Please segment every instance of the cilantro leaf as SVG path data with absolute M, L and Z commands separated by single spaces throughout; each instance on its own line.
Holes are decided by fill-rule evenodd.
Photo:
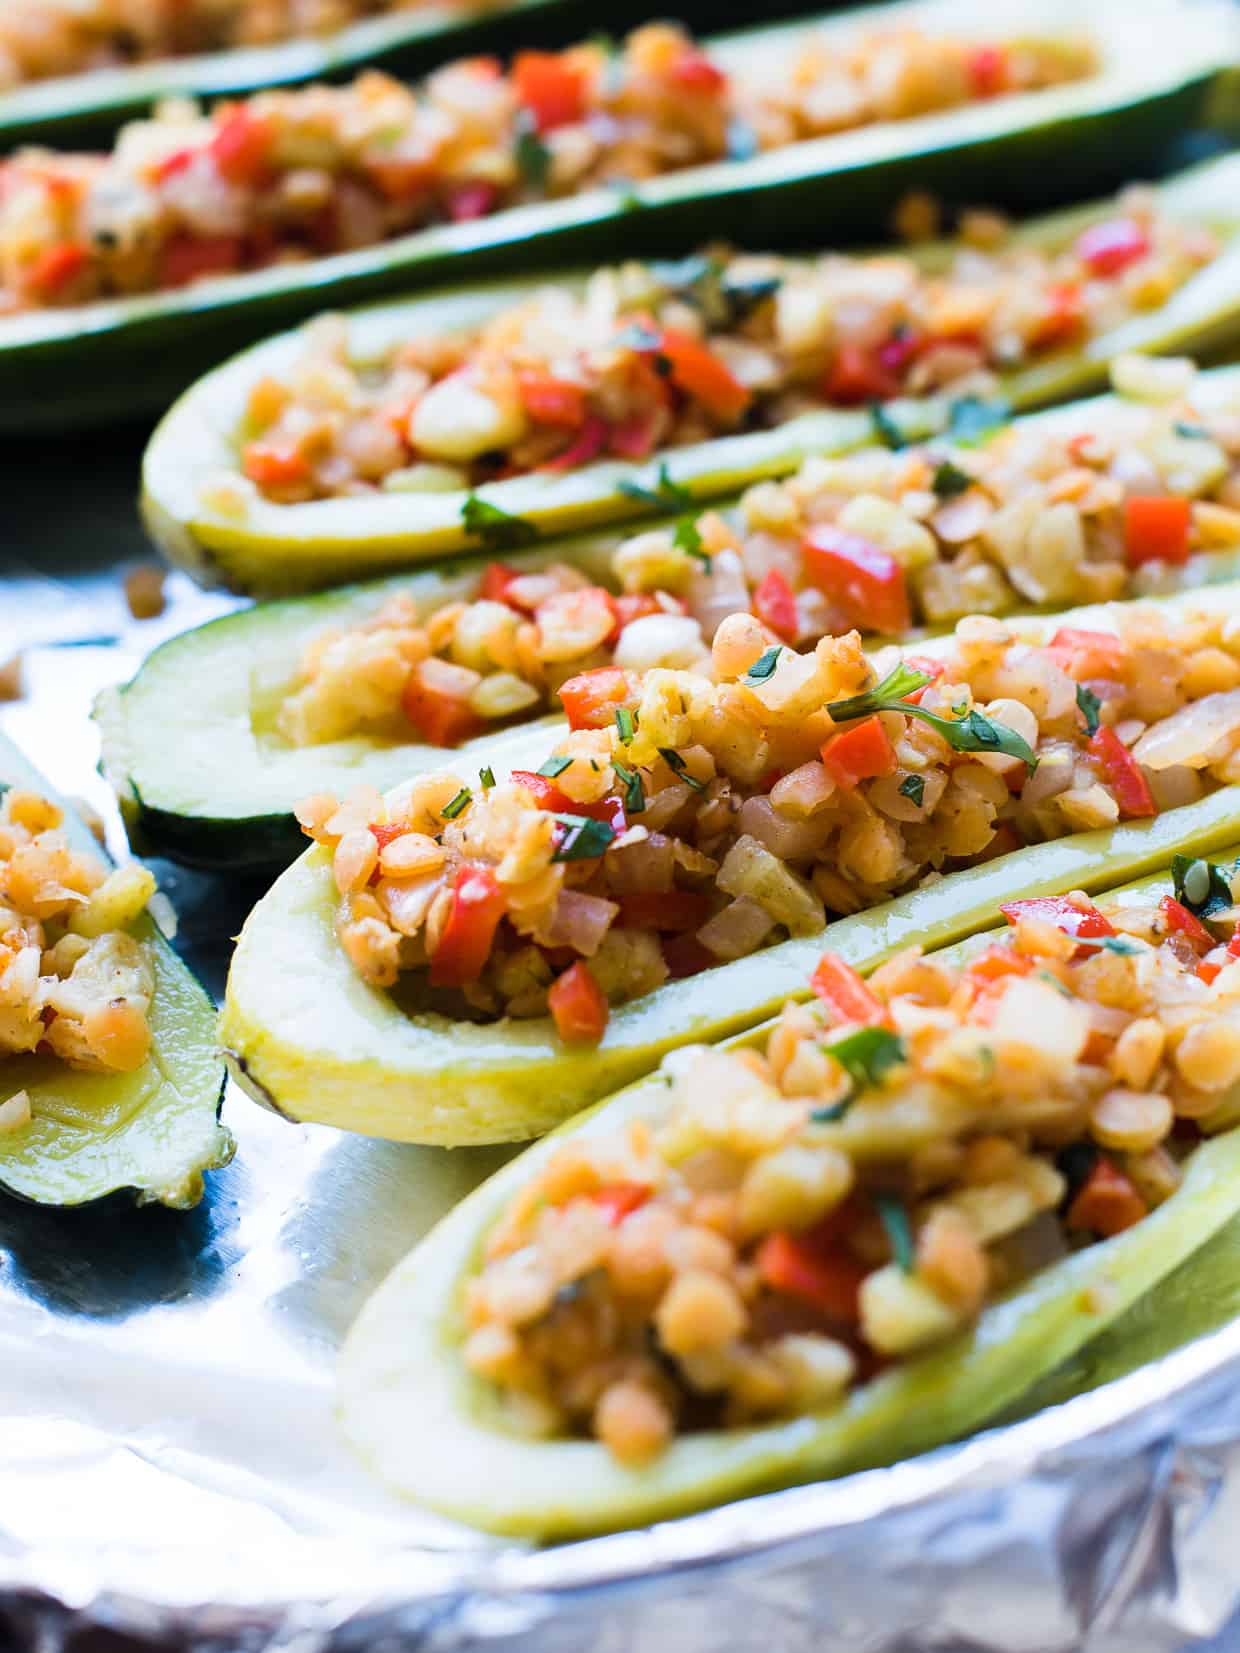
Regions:
M 517 135 L 514 147 L 514 157 L 523 181 L 532 189 L 540 193 L 545 191 L 551 160 L 551 152 L 540 136 L 535 122 L 526 110 L 518 114 Z
M 851 1090 L 843 1101 L 811 1111 L 811 1119 L 820 1123 L 834 1122 L 842 1118 L 856 1099 L 864 1090 L 880 1083 L 888 1071 L 905 1061 L 906 1053 L 903 1041 L 896 1033 L 881 1027 L 863 1027 L 822 1046 L 823 1050 L 845 1069 L 851 1081 Z
M 670 509 L 692 512 L 696 508 L 694 498 L 690 490 L 673 479 L 668 472 L 667 461 L 660 464 L 656 486 L 651 488 L 629 480 L 619 482 L 619 491 L 627 497 L 661 510 Z M 673 542 L 676 548 L 702 561 L 708 573 L 711 565 L 711 557 L 705 552 L 695 518 L 691 513 L 679 516 L 674 529 Z
M 909 798 L 916 807 L 920 808 L 923 802 L 925 789 L 925 780 L 922 775 L 915 773 L 909 773 L 904 777 L 899 786 L 898 790 L 901 795 Z
M 1098 697 L 1083 684 L 1078 684 L 1076 691 L 1076 703 L 1085 721 L 1087 735 L 1092 738 L 1099 728 L 1099 714 L 1101 703 Z
M 508 550 L 532 544 L 538 540 L 538 530 L 534 525 L 471 492 L 461 508 L 461 522 L 467 533 L 478 538 L 488 550 Z
M 931 681 L 929 674 L 916 670 L 901 662 L 873 690 L 827 706 L 827 710 L 834 722 L 847 722 L 882 711 L 895 710 L 923 721 L 935 730 L 954 750 L 966 752 L 998 752 L 1017 758 L 1032 772 L 1038 765 L 1037 756 L 1021 735 L 1011 728 L 986 717 L 975 709 L 958 718 L 945 718 L 905 698 Z
M 894 1259 L 905 1274 L 913 1273 L 915 1252 L 909 1216 L 903 1201 L 892 1195 L 879 1194 L 875 1196 L 875 1203 L 886 1231 Z
M 933 475 L 932 486 L 934 493 L 941 499 L 949 499 L 955 497 L 968 490 L 973 484 L 974 479 L 966 472 L 951 461 L 946 459 L 939 462 Z

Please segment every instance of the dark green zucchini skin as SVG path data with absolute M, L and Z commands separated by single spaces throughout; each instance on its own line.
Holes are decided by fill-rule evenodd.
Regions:
M 883 238 L 898 200 L 914 186 L 957 206 L 984 200 L 1020 213 L 1106 193 L 1134 178 L 1156 174 L 1167 143 L 1202 118 L 1216 76 L 1204 74 L 1169 90 L 1044 122 L 982 143 L 955 135 L 877 162 L 868 160 L 808 175 L 790 146 L 784 173 L 773 181 L 756 180 L 746 162 L 703 169 L 703 189 L 689 197 L 646 202 L 598 191 L 584 207 L 571 202 L 525 209 L 443 232 L 434 230 L 359 253 L 280 269 L 278 284 L 265 280 L 261 291 L 245 291 L 248 276 L 128 301 L 117 315 L 55 338 L 24 337 L 0 323 L 0 431 L 79 429 L 161 410 L 203 372 L 254 341 L 322 310 L 427 288 L 439 282 L 463 283 L 559 264 L 616 262 L 619 258 L 673 254 L 722 237 L 740 246 L 778 248 Z
M 307 840 L 293 817 L 287 814 L 260 815 L 233 821 L 218 818 L 206 823 L 198 819 L 146 805 L 137 787 L 129 782 L 132 798 L 120 800 L 126 833 L 134 853 L 143 856 L 163 856 L 185 866 L 216 873 L 273 873 L 289 865 L 305 849 Z

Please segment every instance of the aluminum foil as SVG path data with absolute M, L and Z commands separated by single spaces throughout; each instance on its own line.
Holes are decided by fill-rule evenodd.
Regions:
M 752 1500 L 650 1530 L 542 1551 L 497 1543 L 396 1501 L 354 1464 L 336 1436 L 332 1414 L 333 1354 L 364 1296 L 437 1216 L 504 1157 L 500 1151 L 434 1152 L 288 1125 L 230 1093 L 224 1105 L 240 1151 L 193 1214 L 106 1207 L 65 1213 L 0 1202 L 0 1641 L 50 1652 L 104 1629 L 147 1644 L 278 1650 L 493 1649 L 513 1653 L 910 1653 L 914 1649 L 1055 1653 L 1077 1647 L 1144 1653 L 1217 1638 L 1216 1650 L 1240 1645 L 1240 1564 L 1240 1224 L 1094 1350 L 1041 1386 L 1037 1414 L 895 1469 Z M 126 614 L 115 565 L 144 555 L 128 497 L 137 446 L 124 434 L 92 443 L 85 483 L 50 502 L 34 454 L 8 490 L 0 560 L 0 657 L 26 646 L 27 698 L 0 710 L 0 722 L 62 788 L 111 811 L 86 710 L 97 688 L 125 678 L 154 641 L 231 605 L 172 578 L 168 614 L 139 626 Z M 257 890 L 155 864 L 180 916 L 178 944 L 217 993 L 229 942 Z

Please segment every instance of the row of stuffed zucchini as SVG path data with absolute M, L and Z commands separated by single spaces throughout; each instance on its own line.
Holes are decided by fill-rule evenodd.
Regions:
M 723 251 L 413 299 L 267 341 L 195 384 L 154 435 L 143 470 L 147 525 L 173 561 L 264 597 L 388 570 L 382 581 L 259 604 L 171 641 L 97 707 L 106 764 L 136 842 L 217 870 L 287 863 L 239 938 L 220 1027 L 148 917 L 154 881 L 136 866 L 112 870 L 9 748 L 0 748 L 0 1032 L 17 1088 L 0 1107 L 0 1181 L 22 1196 L 70 1205 L 121 1188 L 184 1205 L 232 1148 L 218 1120 L 220 1049 L 243 1089 L 284 1116 L 427 1146 L 515 1142 L 555 1129 L 457 1208 L 378 1291 L 346 1345 L 341 1390 L 345 1431 L 390 1485 L 483 1527 L 547 1538 L 596 1531 L 906 1455 L 980 1426 L 1122 1314 L 1240 1210 L 1239 1117 L 1240 379 L 1166 352 L 1221 352 L 1237 332 L 1233 160 L 1015 229 L 992 209 L 963 212 L 953 240 L 929 240 L 937 182 L 1036 155 L 1042 174 L 1069 153 L 1080 184 L 1193 118 L 1232 60 L 1233 12 L 1152 4 L 1098 15 L 1086 40 L 1036 6 L 1000 34 L 957 4 L 888 8 L 906 31 L 829 52 L 788 36 L 704 53 L 674 30 L 644 31 L 605 76 L 603 49 L 470 73 L 469 96 L 495 81 L 503 149 L 538 150 L 542 190 L 598 98 L 637 97 L 655 159 L 633 199 L 568 188 L 544 205 L 500 182 L 465 229 L 428 229 L 339 256 L 334 217 L 318 259 L 247 275 L 248 220 L 185 292 L 110 298 L 126 267 L 113 242 L 76 250 L 60 223 L 33 285 L 22 275 L 0 362 L 57 416 L 57 374 L 85 412 L 132 406 L 143 348 L 185 364 L 297 311 L 529 234 L 590 250 L 589 226 L 670 245 L 838 207 L 871 179 L 870 207 L 904 193 L 905 249 L 801 258 Z M 141 139 L 171 194 L 233 185 L 235 211 L 284 188 L 281 122 L 303 106 L 267 104 Z M 744 66 L 769 49 L 805 95 L 781 120 Z M 406 206 L 430 185 L 402 130 L 388 182 Z M 701 166 L 743 107 L 752 141 L 719 172 Z M 31 186 L 76 213 L 53 159 Z M 136 288 L 168 286 L 166 261 L 129 266 Z M 488 555 L 410 571 L 429 556 L 472 548 Z M 1113 393 L 1040 413 L 1020 411 L 1105 387 Z M 607 139 L 579 177 L 608 182 Z

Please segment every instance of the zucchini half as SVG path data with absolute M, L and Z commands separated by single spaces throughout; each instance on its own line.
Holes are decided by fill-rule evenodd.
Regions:
M 267 341 L 222 366 L 188 391 L 160 423 L 146 451 L 143 467 L 143 510 L 148 531 L 170 558 L 201 579 L 261 594 L 305 590 L 410 564 L 472 544 L 461 519 L 466 493 L 383 493 L 287 505 L 240 493 L 234 514 L 203 503 L 204 489 L 239 471 L 236 443 L 252 385 L 264 376 L 282 377 L 302 345 L 297 331 Z M 657 490 L 659 465 L 665 459 L 669 476 L 700 498 L 715 497 L 761 478 L 787 474 L 812 453 L 843 449 L 874 439 L 872 419 L 863 411 L 821 410 L 795 418 L 780 427 L 675 449 L 642 464 L 606 460 L 563 475 L 535 473 L 487 485 L 479 496 L 534 526 L 543 537 L 640 514 L 650 508 L 624 491 L 627 483 Z M 1159 187 L 1160 202 L 1167 213 L 1209 223 L 1226 243 L 1220 255 L 1163 305 L 1093 339 L 1084 349 L 1063 351 L 1007 376 L 1002 390 L 1015 409 L 1027 409 L 1103 387 L 1110 360 L 1119 352 L 1188 350 L 1202 356 L 1240 340 L 1240 156 L 1231 155 L 1196 167 Z M 476 287 L 358 311 L 351 319 L 353 353 L 360 362 L 377 359 L 402 338 L 478 325 L 553 279 L 580 286 L 584 272 Z M 1032 221 L 1018 233 L 1028 244 L 1057 248 L 1115 209 L 1113 199 Z M 891 403 L 891 417 L 911 438 L 941 430 L 950 413 L 944 399 Z M 942 241 L 910 252 L 928 270 L 945 267 L 956 247 Z
M 214 1011 L 210 1000 L 148 916 L 141 917 L 130 932 L 147 945 L 155 976 L 155 991 L 149 1016 L 153 1039 L 150 1059 L 134 1074 L 100 1074 L 75 1070 L 55 1059 L 37 1055 L 0 1057 L 5 1096 L 24 1089 L 30 1094 L 33 1118 L 29 1127 L 0 1136 L 0 1188 L 31 1202 L 56 1206 L 79 1206 L 125 1190 L 138 1201 L 183 1209 L 196 1205 L 203 1195 L 203 1173 L 227 1165 L 235 1150 L 231 1134 L 218 1122 L 224 1077 L 214 1035 Z M 15 785 L 55 797 L 44 780 L 5 737 L 0 734 L 0 789 Z M 78 845 L 98 853 L 98 845 L 82 822 L 57 798 L 66 811 L 65 829 Z
M 181 634 L 157 648 L 126 687 L 105 689 L 94 710 L 102 731 L 103 763 L 136 841 L 188 863 L 210 867 L 287 864 L 306 844 L 291 812 L 298 799 L 320 790 L 345 792 L 366 781 L 386 790 L 417 773 L 455 767 L 470 774 L 485 763 L 537 769 L 564 725 L 550 713 L 478 737 L 453 750 L 360 736 L 307 748 L 290 747 L 273 733 L 275 704 L 293 682 L 305 644 L 325 628 L 354 626 L 379 610 L 393 592 L 409 593 L 425 613 L 473 593 L 484 559 L 467 559 L 366 585 L 252 607 Z M 615 530 L 508 556 L 510 565 L 527 570 L 566 559 L 602 583 L 610 584 L 610 557 L 621 536 Z M 1198 379 L 1193 395 L 1204 410 L 1240 407 L 1240 368 L 1219 369 Z M 1122 423 L 1128 408 L 1109 397 L 1029 417 L 1040 423 L 1078 422 L 1095 414 L 1100 429 Z M 1240 553 L 1220 551 L 1177 573 L 1212 583 L 1240 576 Z
M 1240 819 L 1240 786 L 1231 785 L 1155 817 L 1022 848 L 832 923 L 819 935 L 785 942 L 683 979 L 614 1009 L 601 1045 L 572 1047 L 559 1041 L 549 1017 L 478 1024 L 427 1012 L 408 1014 L 388 992 L 367 985 L 351 966 L 334 933 L 336 894 L 328 851 L 315 845 L 281 876 L 248 917 L 233 957 L 219 1032 L 231 1071 L 251 1096 L 291 1119 L 317 1122 L 394 1140 L 454 1147 L 522 1139 L 544 1133 L 595 1099 L 652 1071 L 667 1052 L 684 1044 L 717 1041 L 772 1016 L 789 997 L 805 997 L 811 970 L 824 949 L 834 950 L 860 971 L 870 970 L 913 941 L 929 947 L 951 944 L 987 926 L 1004 900 L 1098 889 L 1163 868 L 1177 852 L 1205 856 L 1234 839 Z M 1107 628 L 1105 607 L 1067 611 L 1052 622 Z M 1215 605 L 1240 614 L 1240 586 L 1220 589 Z M 1172 598 L 1159 605 L 1174 611 L 1188 600 Z
M 443 1513 L 491 1531 L 543 1539 L 562 1539 L 643 1524 L 750 1494 L 888 1464 L 952 1441 L 981 1427 L 1112 1323 L 1207 1241 L 1240 1209 L 1240 1130 L 1219 1135 L 1194 1151 L 1179 1191 L 1134 1228 L 1046 1267 L 986 1309 L 972 1328 L 927 1354 L 902 1362 L 857 1390 L 833 1410 L 769 1424 L 680 1436 L 649 1468 L 624 1469 L 596 1441 L 526 1441 L 502 1429 L 488 1386 L 461 1362 L 463 1283 L 479 1259 L 488 1232 L 515 1194 L 558 1148 L 565 1133 L 605 1134 L 629 1118 L 657 1118 L 669 1093 L 654 1077 L 637 1083 L 509 1163 L 438 1224 L 369 1299 L 345 1344 L 339 1369 L 338 1416 L 353 1448 L 390 1487 Z M 1169 886 L 1165 875 L 1123 894 L 1135 900 Z M 733 1044 L 751 1045 L 769 1031 L 761 1027 Z
M 1167 142 L 1201 119 L 1223 117 L 1236 94 L 1226 72 L 1238 55 L 1240 21 L 1226 0 L 1204 0 L 1187 11 L 1173 0 L 1117 0 L 1098 0 L 1087 21 L 1103 55 L 1102 72 L 1078 83 L 812 140 L 755 157 L 684 170 L 621 191 L 611 187 L 511 210 L 470 224 L 439 226 L 353 253 L 196 284 L 191 288 L 19 316 L 0 324 L 0 427 L 23 430 L 86 424 L 165 405 L 175 392 L 231 351 L 333 303 L 353 302 L 453 279 L 544 267 L 554 260 L 598 261 L 624 253 L 682 253 L 688 245 L 729 236 L 761 245 L 812 241 L 829 221 L 834 236 L 881 233 L 900 197 L 915 185 L 958 203 L 990 198 L 996 178 L 1004 178 L 1004 207 L 1032 209 L 1111 188 L 1152 168 Z M 1079 33 L 1083 18 L 1074 0 L 1006 0 L 1000 25 L 986 0 L 900 0 L 820 24 L 826 38 L 850 38 L 869 25 L 911 24 L 956 33 Z M 785 54 L 806 25 L 796 23 L 710 41 L 712 56 L 727 70 Z

